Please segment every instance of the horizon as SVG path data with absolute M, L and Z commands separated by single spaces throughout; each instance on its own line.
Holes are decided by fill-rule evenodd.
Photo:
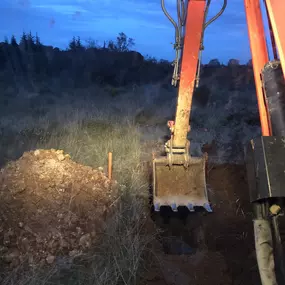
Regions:
M 62 0 L 62 4 L 57 4 L 55 0 L 14 0 L 2 0 L 0 4 L 0 15 L 4 24 L 0 30 L 0 37 L 10 39 L 13 34 L 18 42 L 23 32 L 37 34 L 44 45 L 56 47 L 62 50 L 66 49 L 73 37 L 80 37 L 83 46 L 88 39 L 96 40 L 100 46 L 105 41 L 114 40 L 121 31 L 136 42 L 133 49 L 145 56 L 148 55 L 157 59 L 173 60 L 175 55 L 172 43 L 174 39 L 174 28 L 162 11 L 159 0 L 145 0 L 113 0 Z M 229 59 L 238 59 L 242 65 L 251 59 L 247 30 L 244 6 L 239 0 L 232 0 L 228 5 L 224 13 L 206 29 L 204 43 L 205 49 L 202 55 L 202 64 L 207 63 L 212 59 L 216 58 L 222 63 L 227 63 Z M 224 0 L 213 0 L 209 12 L 209 18 L 213 17 L 221 8 Z M 175 16 L 176 0 L 166 0 L 166 7 L 171 16 Z M 269 35 L 268 27 L 265 23 L 266 34 Z M 151 38 L 151 34 L 155 39 L 154 43 Z M 119 8 L 115 3 L 121 3 Z M 272 46 L 267 42 L 268 47 Z

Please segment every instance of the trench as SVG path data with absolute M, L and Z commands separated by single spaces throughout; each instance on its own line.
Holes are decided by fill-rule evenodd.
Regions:
M 160 212 L 156 212 L 152 209 L 151 216 L 156 226 L 162 233 L 157 237 L 162 249 L 162 259 L 167 262 L 163 262 L 162 278 L 166 282 L 156 284 L 171 284 L 214 285 L 241 284 L 245 285 L 260 284 L 260 280 L 256 261 L 255 252 L 251 208 L 246 178 L 246 170 L 244 165 L 222 164 L 224 165 L 212 165 L 208 175 L 209 192 L 208 190 L 209 199 L 213 209 L 213 213 L 207 213 L 203 209 L 190 213 L 187 208 L 179 208 L 179 212 L 174 212 L 168 207 L 162 207 Z M 184 276 L 180 281 L 167 281 L 164 273 L 168 266 L 171 267 L 172 265 L 179 269 L 180 274 Z

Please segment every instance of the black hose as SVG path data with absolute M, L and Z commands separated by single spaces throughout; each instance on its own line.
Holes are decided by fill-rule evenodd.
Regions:
M 205 29 L 213 22 L 221 16 L 225 10 L 227 5 L 227 0 L 224 0 L 223 6 L 222 7 L 220 11 L 205 24 L 204 29 Z
M 174 70 L 172 80 L 172 85 L 176 86 L 179 79 L 179 58 L 180 58 L 183 45 L 182 43 L 183 39 L 182 33 L 182 29 L 185 25 L 187 14 L 187 10 L 186 6 L 187 6 L 184 2 L 185 0 L 177 0 L 177 9 L 178 25 L 174 20 L 168 12 L 165 7 L 165 0 L 161 0 L 161 6 L 164 13 L 169 20 L 175 28 L 175 42 L 174 47 L 176 51 L 176 56 L 174 62 Z M 200 45 L 200 51 L 198 63 L 197 67 L 196 82 L 196 86 L 200 85 L 199 84 L 200 73 L 201 63 L 201 53 L 204 48 L 203 44 L 204 38 L 204 34 L 205 30 L 208 26 L 222 15 L 226 8 L 227 4 L 227 0 L 225 0 L 221 9 L 218 13 L 207 22 L 206 20 L 211 2 L 211 0 L 207 0 L 206 8 L 204 14 L 204 20 L 201 38 Z
M 177 41 L 179 33 L 179 29 L 177 24 L 174 20 L 170 15 L 166 9 L 165 6 L 165 1 L 163 0 L 161 0 L 161 6 L 164 13 L 169 20 L 173 25 L 175 29 L 175 38 Z
M 200 44 L 200 50 L 198 63 L 197 67 L 196 82 L 196 87 L 199 87 L 200 79 L 201 66 L 202 58 L 202 52 L 204 49 L 204 44 L 203 46 L 204 41 L 204 37 L 205 29 L 212 23 L 222 15 L 226 8 L 227 4 L 227 0 L 225 0 L 221 9 L 218 13 L 207 22 L 206 21 L 206 20 L 209 10 L 211 2 L 211 0 L 208 0 L 207 2 L 205 11 L 204 16 L 204 26 L 202 32 Z

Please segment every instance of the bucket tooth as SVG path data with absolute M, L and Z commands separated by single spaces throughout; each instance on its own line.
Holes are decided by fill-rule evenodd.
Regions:
M 190 212 L 194 212 L 195 210 L 194 209 L 194 205 L 192 203 L 188 203 L 190 204 L 187 204 L 187 208 L 188 208 Z
M 155 212 L 159 212 L 160 210 L 160 205 L 161 204 L 158 203 L 154 204 L 154 208 Z
M 213 212 L 213 211 L 209 203 L 205 203 L 203 206 L 206 210 L 208 212 Z
M 172 203 L 171 206 L 172 210 L 175 212 L 177 212 L 178 211 L 176 203 Z

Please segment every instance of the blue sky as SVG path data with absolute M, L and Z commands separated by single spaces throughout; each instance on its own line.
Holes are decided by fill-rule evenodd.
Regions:
M 144 55 L 148 54 L 157 58 L 162 58 L 170 60 L 174 59 L 174 52 L 172 44 L 174 37 L 174 29 L 161 10 L 160 0 L 0 0 L 0 41 L 6 36 L 10 38 L 13 33 L 18 39 L 23 31 L 37 33 L 44 44 L 56 46 L 62 48 L 66 48 L 70 39 L 74 36 L 80 36 L 83 42 L 89 38 L 96 40 L 100 43 L 106 40 L 115 39 L 118 33 L 123 31 L 126 35 L 135 39 L 135 49 Z M 203 62 L 207 62 L 213 58 L 217 58 L 226 63 L 231 58 L 236 58 L 245 63 L 250 57 L 250 51 L 248 42 L 243 0 L 228 0 L 228 7 L 220 18 L 207 28 L 205 36 L 205 50 L 203 54 Z M 209 14 L 209 18 L 217 13 L 223 4 L 223 0 L 212 0 L 212 4 Z M 166 7 L 175 18 L 176 0 L 165 0 Z

